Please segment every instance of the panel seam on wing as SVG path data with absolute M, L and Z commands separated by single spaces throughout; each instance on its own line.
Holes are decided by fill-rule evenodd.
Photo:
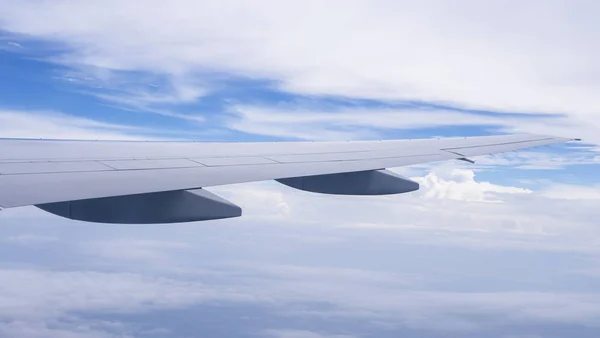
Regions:
M 490 147 L 508 145 L 526 143 L 530 143 L 537 142 L 541 141 L 554 140 L 554 138 L 544 138 L 542 139 L 538 139 L 522 141 L 507 142 L 501 143 L 496 143 L 479 145 L 467 146 L 457 147 L 445 148 L 441 148 L 441 150 L 447 151 L 451 150 L 462 149 L 479 148 L 484 147 Z

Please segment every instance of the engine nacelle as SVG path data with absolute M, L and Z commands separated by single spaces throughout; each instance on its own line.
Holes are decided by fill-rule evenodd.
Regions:
M 321 175 L 279 179 L 277 181 L 285 185 L 301 190 L 319 193 L 345 195 L 380 195 L 397 194 L 411 192 L 419 189 L 418 183 L 387 170 L 372 170 L 366 171 Z
M 61 202 L 35 205 L 41 209 L 59 216 L 82 221 L 102 223 L 139 224 L 172 223 L 199 221 L 238 217 L 242 215 L 242 208 L 226 200 L 203 189 L 183 190 L 111 197 Z

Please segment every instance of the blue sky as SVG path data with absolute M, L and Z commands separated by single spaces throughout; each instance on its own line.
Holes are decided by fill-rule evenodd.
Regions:
M 517 121 L 521 119 L 556 119 L 552 114 L 504 113 L 487 110 L 470 109 L 434 102 L 392 99 L 386 100 L 338 95 L 296 93 L 282 90 L 275 79 L 253 77 L 221 72 L 202 72 L 193 75 L 197 82 L 208 84 L 191 90 L 193 94 L 188 98 L 177 92 L 176 85 L 165 75 L 148 72 L 108 70 L 110 81 L 93 75 L 99 70 L 91 70 L 91 74 L 51 61 L 69 51 L 21 35 L 5 34 L 2 69 L 4 88 L 4 106 L 11 109 L 31 111 L 50 110 L 102 122 L 143 128 L 138 137 L 148 139 L 166 137 L 174 139 L 212 139 L 220 141 L 241 140 L 275 140 L 322 139 L 317 133 L 286 136 L 284 132 L 279 131 L 227 128 L 237 120 L 243 120 L 243 113 L 236 109 L 259 108 L 268 112 L 272 109 L 299 116 L 303 112 L 324 112 L 326 116 L 334 117 L 324 128 L 338 134 L 350 139 L 373 139 L 410 138 L 440 136 L 470 136 L 501 132 L 503 125 L 494 121 L 508 115 Z M 421 110 L 423 115 L 438 112 L 457 113 L 457 118 L 482 117 L 474 126 L 464 125 L 459 121 L 447 121 L 440 126 L 439 122 L 429 121 L 420 122 L 425 128 L 404 127 L 401 120 L 404 114 L 412 114 Z M 399 128 L 389 127 L 385 124 L 365 125 L 338 117 L 343 124 L 336 125 L 335 117 L 345 112 L 362 110 L 367 114 L 372 110 L 382 113 L 391 112 L 390 118 L 398 119 Z
M 452 5 L 444 1 L 407 2 L 401 1 L 233 1 L 148 0 L 143 7 L 131 1 L 0 1 L 0 137 L 82 139 L 248 141 L 343 140 L 464 136 L 522 132 L 584 138 L 584 142 L 478 158 L 475 164 L 450 162 L 392 169 L 421 182 L 421 191 L 404 195 L 368 198 L 322 196 L 294 190 L 271 181 L 219 187 L 210 190 L 244 207 L 244 217 L 223 221 L 151 226 L 101 225 L 68 221 L 32 208 L 11 209 L 0 212 L 0 337 L 264 337 L 289 338 L 414 337 L 597 337 L 600 332 L 600 259 L 599 200 L 600 89 L 598 4 L 582 1 L 460 1 Z

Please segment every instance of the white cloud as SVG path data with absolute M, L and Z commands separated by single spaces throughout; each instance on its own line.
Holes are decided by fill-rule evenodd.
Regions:
M 597 17 L 600 9 L 596 3 L 564 1 L 503 2 L 462 1 L 460 5 L 439 1 L 414 2 L 402 1 L 291 1 L 283 2 L 264 0 L 261 4 L 230 0 L 217 3 L 182 0 L 170 1 L 152 0 L 143 8 L 117 0 L 99 2 L 49 1 L 33 3 L 5 0 L 0 3 L 2 28 L 15 33 L 66 43 L 72 49 L 57 59 L 65 64 L 119 71 L 142 71 L 165 75 L 177 80 L 181 75 L 202 74 L 206 71 L 231 73 L 240 76 L 272 79 L 283 89 L 299 93 L 433 101 L 488 109 L 557 113 L 566 114 L 570 131 L 560 124 L 528 123 L 513 127 L 523 131 L 559 134 L 570 132 L 599 144 L 598 91 L 600 70 L 597 61 L 600 52 L 592 47 L 599 38 Z M 188 95 L 175 98 L 186 101 Z
M 68 273 L 36 271 L 2 270 L 0 273 L 3 277 L 2 290 L 2 304 L 0 308 L 0 313 L 3 317 L 10 316 L 36 317 L 52 316 L 63 311 L 78 309 L 82 310 L 117 307 L 129 303 L 126 307 L 132 307 L 141 306 L 141 302 L 149 298 L 154 298 L 151 291 L 161 284 L 154 284 L 152 280 L 146 280 L 142 277 L 133 275 L 114 275 L 98 273 L 90 273 L 80 272 Z M 104 280 L 104 287 L 100 289 L 84 289 L 77 286 L 92 282 L 96 286 L 100 280 Z M 116 294 L 112 297 L 107 297 L 113 292 L 113 288 L 121 294 L 128 295 L 126 299 L 122 299 Z M 31 311 L 35 308 L 43 308 L 43 311 Z M 137 283 L 139 288 L 132 290 Z
M 476 165 L 489 168 L 495 168 L 499 166 L 508 166 L 520 169 L 539 170 L 555 170 L 564 168 L 573 165 L 589 165 L 600 164 L 600 157 L 595 149 L 591 149 L 587 147 L 580 147 L 570 144 L 567 151 L 559 152 L 546 148 L 541 151 L 536 151 L 526 150 L 515 152 L 503 153 L 490 156 L 475 157 Z
M 57 271 L 0 269 L 0 337 L 15 337 L 38 338 L 55 337 L 84 338 L 133 337 L 138 335 L 128 335 L 127 331 L 135 331 L 125 325 L 120 328 L 118 323 L 97 322 L 91 319 L 77 317 L 82 313 L 102 312 L 107 313 L 137 313 L 155 310 L 182 308 L 205 301 L 218 300 L 224 301 L 239 300 L 244 301 L 244 296 L 234 295 L 228 296 L 228 290 L 219 291 L 201 284 L 156 277 L 152 277 L 128 273 L 105 273 L 89 271 Z
M 178 111 L 180 105 L 193 103 L 206 94 L 205 86 L 183 76 L 179 76 L 175 79 L 164 80 L 155 76 L 136 73 L 118 72 L 112 72 L 101 69 L 73 70 L 59 77 L 59 79 L 85 87 L 81 92 L 93 96 L 121 109 L 134 112 L 149 112 L 185 120 L 196 123 L 204 122 L 205 118 L 198 112 L 185 114 Z
M 211 187 L 210 191 L 215 193 L 228 199 L 235 199 L 235 203 L 243 206 L 243 217 L 256 217 L 264 219 L 289 219 L 290 213 L 290 207 L 287 203 L 286 195 L 296 192 L 283 186 L 273 181 L 255 182 L 250 183 Z
M 85 324 L 78 327 L 60 328 L 54 327 L 56 323 L 17 321 L 0 322 L 0 336 L 5 337 L 36 338 L 53 338 L 57 337 L 66 338 L 114 338 L 116 334 L 107 331 L 95 330 L 85 326 Z M 133 338 L 133 336 L 119 334 L 118 337 L 125 338 Z
M 276 329 L 278 330 L 272 329 L 274 330 L 266 330 L 264 334 L 268 337 L 279 338 L 352 338 L 356 336 L 348 335 L 328 334 L 324 334 L 316 332 L 303 330 L 294 330 L 284 329 L 286 330 Z
M 199 302 L 217 299 L 222 300 L 244 300 L 244 296 L 229 294 L 226 290 L 222 293 L 201 284 L 174 280 L 166 278 L 154 277 L 125 273 L 107 273 L 88 271 L 53 271 L 1 269 L 0 274 L 1 278 L 0 285 L 0 318 L 6 318 L 26 320 L 53 319 L 59 318 L 70 312 L 85 311 L 105 311 L 117 313 L 133 313 L 153 310 L 185 307 Z
M 246 304 L 266 304 L 277 309 L 279 315 L 365 321 L 387 326 L 455 333 L 479 331 L 485 332 L 488 327 L 526 324 L 543 325 L 578 325 L 594 328 L 600 319 L 600 298 L 594 290 L 561 288 L 563 283 L 545 279 L 521 288 L 501 287 L 504 280 L 527 280 L 539 276 L 528 270 L 545 271 L 542 267 L 528 266 L 526 271 L 510 269 L 520 257 L 529 259 L 531 252 L 598 255 L 597 201 L 577 201 L 548 198 L 538 191 L 523 193 L 517 188 L 482 183 L 471 171 L 442 170 L 429 176 L 436 178 L 421 194 L 365 198 L 319 195 L 298 191 L 270 182 L 212 189 L 251 210 L 249 217 L 218 223 L 194 224 L 135 228 L 86 225 L 87 240 L 79 240 L 75 257 L 85 260 L 89 268 L 142 270 L 146 273 L 176 275 L 162 278 L 129 273 L 74 272 L 17 270 L 0 270 L 0 317 L 22 322 L 31 327 L 56 320 L 65 314 L 81 311 L 102 311 L 112 313 L 128 313 L 185 307 L 208 302 L 242 302 Z M 493 253 L 507 258 L 493 260 L 500 265 L 481 271 L 451 254 L 455 250 L 471 257 Z M 349 335 L 339 331 L 289 330 L 276 328 L 265 333 L 334 336 Z M 395 251 L 406 246 L 423 250 L 447 249 L 448 257 L 427 258 L 421 254 L 418 262 L 411 255 L 413 250 Z M 503 199 L 507 203 L 484 203 L 467 201 L 482 194 L 485 198 Z M 548 256 L 549 272 L 567 267 L 551 260 L 554 256 Z M 452 190 L 435 198 L 426 197 L 427 192 L 435 189 Z M 83 224 L 70 224 L 59 233 L 71 234 Z M 479 281 L 484 277 L 500 279 L 493 286 Z M 287 212 L 280 214 L 272 210 L 283 203 Z M 337 265 L 333 255 L 342 261 L 344 266 Z M 455 286 L 456 278 L 467 284 Z M 468 283 L 478 283 L 476 291 Z M 328 307 L 312 307 L 313 302 Z M 104 235 L 99 240 L 93 231 Z M 481 264 L 493 264 L 482 259 Z
M 83 139 L 114 140 L 138 140 L 149 139 L 149 137 L 136 136 L 135 134 L 140 134 L 146 130 L 131 126 L 113 124 L 101 122 L 90 119 L 62 114 L 55 112 L 27 111 L 5 110 L 0 109 L 0 135 L 5 138 L 34 138 L 63 139 Z
M 44 236 L 32 234 L 19 234 L 21 235 L 12 236 L 2 239 L 0 239 L 0 243 L 1 242 L 15 243 L 23 245 L 32 245 L 48 243 L 57 241 L 57 238 L 53 236 Z
M 499 197 L 504 194 L 528 194 L 533 192 L 527 189 L 515 187 L 504 186 L 493 184 L 489 182 L 476 182 L 474 178 L 476 173 L 472 170 L 452 169 L 447 180 L 439 176 L 434 173 L 430 173 L 423 178 L 415 178 L 416 181 L 420 183 L 423 196 L 427 198 L 449 199 L 474 202 L 501 202 Z
M 387 196 L 337 196 L 314 194 L 280 186 L 273 182 L 245 184 L 212 189 L 248 211 L 243 218 L 249 222 L 257 221 L 282 222 L 290 225 L 322 227 L 326 219 L 325 225 L 347 229 L 357 236 L 366 236 L 371 240 L 378 240 L 383 232 L 401 242 L 444 246 L 469 247 L 481 249 L 494 248 L 517 250 L 537 250 L 563 252 L 580 252 L 597 253 L 600 234 L 596 230 L 597 211 L 594 200 L 584 201 L 565 198 L 550 198 L 547 191 L 552 191 L 552 187 L 533 190 L 515 186 L 506 186 L 478 180 L 475 171 L 442 166 L 423 176 L 408 175 L 421 183 L 420 191 L 407 194 Z M 279 205 L 285 205 L 286 212 L 282 214 L 277 212 Z
M 371 270 L 374 280 L 345 278 L 343 282 L 336 283 L 319 281 L 319 275 L 309 273 L 302 267 L 287 269 L 283 274 L 274 267 L 265 269 L 258 265 L 254 271 L 250 266 L 243 270 L 220 265 L 221 278 L 204 284 L 122 273 L 74 272 L 19 270 L 1 270 L 0 318 L 4 319 L 0 332 L 22 332 L 24 336 L 41 337 L 62 333 L 78 337 L 105 337 L 107 330 L 94 330 L 94 325 L 74 325 L 77 321 L 62 326 L 53 324 L 78 313 L 137 313 L 155 310 L 179 309 L 207 302 L 243 302 L 247 304 L 269 304 L 280 309 L 279 314 L 285 316 L 326 316 L 330 318 L 363 319 L 416 329 L 455 332 L 479 330 L 498 321 L 480 323 L 478 318 L 502 318 L 502 322 L 521 323 L 546 323 L 594 326 L 600 317 L 598 295 L 591 293 L 553 292 L 476 292 L 422 291 L 417 288 L 418 283 L 401 287 L 388 282 L 381 284 L 378 277 L 387 275 Z M 267 334 L 289 337 L 352 337 L 341 333 L 329 334 L 299 330 L 268 330 Z M 332 305 L 328 310 L 306 311 L 304 306 L 296 306 L 313 302 Z
M 572 201 L 583 200 L 600 200 L 600 186 L 583 186 L 560 184 L 555 184 L 545 189 L 541 192 L 542 196 L 553 199 L 574 200 Z
M 170 241 L 147 240 L 131 239 L 118 239 L 109 241 L 98 241 L 89 243 L 85 243 L 84 248 L 85 252 L 100 256 L 106 258 L 134 261 L 140 260 L 147 261 L 151 261 L 158 263 L 168 258 L 167 252 L 173 250 L 184 250 L 189 247 L 186 243 Z
M 478 114 L 436 109 L 401 109 L 335 108 L 323 109 L 291 105 L 285 105 L 280 107 L 256 106 L 235 106 L 231 108 L 232 117 L 227 119 L 227 126 L 232 129 L 248 133 L 282 137 L 319 140 L 367 138 L 374 138 L 377 134 L 374 130 L 383 131 L 416 129 L 436 127 L 459 126 L 492 126 L 503 131 L 516 132 L 523 131 L 523 125 L 532 125 L 540 121 L 537 117 L 525 117 L 487 116 Z M 568 120 L 561 118 L 554 118 L 548 125 L 561 125 L 562 129 L 559 134 L 568 134 L 569 126 Z
M 346 287 L 342 289 L 323 285 L 308 289 L 303 287 L 294 292 L 291 284 L 278 283 L 268 288 L 276 298 L 283 294 L 292 295 L 297 302 L 312 299 L 329 302 L 338 306 L 342 310 L 338 312 L 334 310 L 314 313 L 314 315 L 327 315 L 331 317 L 368 318 L 415 329 L 451 332 L 478 331 L 491 323 L 468 318 L 473 315 L 487 318 L 496 318 L 501 317 L 514 323 L 565 323 L 595 327 L 600 314 L 595 308 L 600 300 L 595 294 L 585 294 L 524 292 L 474 293 L 399 291 L 387 289 L 379 289 Z
M 283 280 L 295 279 L 302 283 L 310 283 L 332 285 L 338 285 L 342 283 L 349 283 L 359 285 L 398 286 L 400 285 L 411 286 L 419 282 L 422 277 L 418 274 L 391 272 L 376 270 L 367 270 L 361 269 L 343 268 L 332 266 L 316 267 L 292 265 L 243 262 L 232 262 L 223 265 L 232 268 L 239 272 L 249 271 L 263 275 L 267 275 L 271 278 L 279 278 Z
M 10 41 L 6 43 L 8 44 L 7 45 L 18 48 L 22 48 L 24 47 L 20 44 L 15 42 Z

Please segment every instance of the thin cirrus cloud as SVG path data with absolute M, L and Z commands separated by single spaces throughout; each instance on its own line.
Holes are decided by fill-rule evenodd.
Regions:
M 323 109 L 307 107 L 300 105 L 289 104 L 276 106 L 253 106 L 235 105 L 230 107 L 229 117 L 225 119 L 226 126 L 231 129 L 248 133 L 282 137 L 292 137 L 306 139 L 326 139 L 343 135 L 348 139 L 365 138 L 387 131 L 420 130 L 429 128 L 477 126 L 493 130 L 516 133 L 527 132 L 568 136 L 573 133 L 574 127 L 569 119 L 563 116 L 551 116 L 519 115 L 485 114 L 456 110 L 425 108 L 378 108 L 330 107 Z
M 113 140 L 134 141 L 161 140 L 182 140 L 189 138 L 205 137 L 210 136 L 210 132 L 200 133 L 187 129 L 162 129 L 154 127 L 140 127 L 133 124 L 104 122 L 98 119 L 69 114 L 51 110 L 32 110 L 0 109 L 0 135 L 4 138 L 53 139 Z M 195 123 L 199 120 L 190 117 Z
M 81 117 L 73 116 L 51 111 L 28 111 L 0 109 L 0 133 L 1 137 L 24 138 L 71 139 L 101 139 L 140 140 L 144 139 L 141 135 L 136 137 L 136 133 L 143 134 L 143 129 L 132 126 L 107 123 Z
M 181 113 L 181 108 L 194 103 L 207 94 L 207 90 L 203 84 L 192 80 L 184 76 L 180 76 L 175 79 L 171 79 L 149 74 L 144 74 L 137 72 L 117 72 L 95 67 L 90 67 L 83 69 L 74 69 L 61 75 L 57 78 L 77 87 L 76 92 L 86 94 L 122 109 L 137 112 L 149 112 L 169 117 L 180 119 L 190 123 L 200 123 L 205 121 L 204 117 L 197 112 L 187 113 Z
M 135 4 L 112 0 L 99 3 L 84 3 L 73 1 L 22 2 L 6 0 L 1 2 L 2 28 L 7 31 L 64 44 L 67 48 L 57 61 L 64 64 L 118 71 L 140 71 L 164 75 L 178 82 L 182 74 L 203 74 L 206 70 L 274 81 L 281 90 L 303 95 L 333 95 L 391 100 L 416 100 L 498 111 L 561 114 L 591 142 L 598 142 L 598 81 L 598 50 L 593 48 L 598 38 L 597 19 L 598 5 L 590 2 L 541 1 L 527 2 L 488 2 L 464 1 L 462 6 L 454 6 L 440 0 L 416 4 L 383 0 L 376 3 L 357 0 L 332 2 L 290 2 L 264 1 L 260 4 L 229 0 L 217 4 L 182 0 L 171 2 L 152 0 L 142 8 Z M 534 131 L 533 125 L 525 125 L 524 129 Z

